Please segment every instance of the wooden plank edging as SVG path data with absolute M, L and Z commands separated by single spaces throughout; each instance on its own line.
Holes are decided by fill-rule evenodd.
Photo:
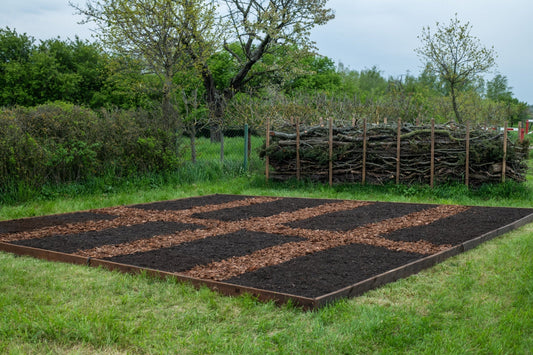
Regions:
M 93 267 L 101 267 L 111 271 L 116 271 L 124 273 L 135 274 L 145 273 L 150 276 L 162 279 L 169 278 L 173 278 L 180 282 L 188 283 L 197 288 L 205 286 L 214 291 L 227 296 L 237 296 L 249 294 L 264 302 L 273 301 L 277 304 L 283 304 L 291 302 L 305 310 L 309 310 L 317 308 L 316 299 L 301 296 L 272 291 L 211 280 L 194 278 L 177 273 L 167 272 L 154 269 L 146 268 L 99 259 L 81 256 L 54 251 L 0 242 L 0 251 L 8 252 L 16 255 L 27 256 L 54 262 L 60 262 Z
M 189 283 L 197 288 L 205 286 L 212 290 L 228 296 L 238 296 L 244 294 L 250 294 L 262 301 L 273 301 L 278 304 L 283 304 L 290 301 L 306 310 L 310 310 L 319 308 L 338 299 L 358 296 L 368 291 L 409 276 L 431 267 L 451 257 L 472 249 L 486 241 L 493 239 L 501 235 L 533 222 L 533 213 L 518 220 L 443 251 L 423 258 L 327 294 L 313 298 L 260 289 L 217 281 L 194 278 L 180 274 L 113 262 L 105 260 L 89 258 L 71 254 L 19 245 L 4 242 L 0 242 L 0 251 L 29 256 L 50 261 L 62 262 L 93 267 L 101 267 L 126 273 L 136 274 L 145 272 L 151 276 L 164 279 L 170 277 L 182 282 Z

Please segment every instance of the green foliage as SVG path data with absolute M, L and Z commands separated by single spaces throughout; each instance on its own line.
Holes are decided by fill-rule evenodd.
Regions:
M 63 41 L 59 39 L 46 40 L 37 45 L 32 37 L 19 34 L 14 30 L 0 28 L 0 106 L 34 106 L 56 101 L 62 101 L 94 108 L 110 107 L 120 107 L 126 109 L 141 107 L 145 108 L 154 107 L 153 102 L 161 102 L 161 95 L 157 95 L 158 82 L 151 76 L 143 72 L 146 66 L 138 60 L 105 53 L 99 44 L 76 39 Z
M 207 56 L 204 69 L 200 65 L 186 66 L 174 71 L 169 100 L 175 114 L 170 126 L 176 129 L 179 125 L 188 133 L 213 123 L 213 98 L 224 114 L 222 122 L 231 125 L 244 122 L 262 125 L 268 116 L 289 118 L 299 116 L 310 122 L 330 116 L 349 122 L 365 117 L 374 123 L 401 118 L 403 122 L 428 121 L 431 117 L 441 124 L 455 119 L 449 84 L 432 71 L 429 65 L 417 78 L 408 73 L 397 78 L 385 78 L 377 67 L 358 71 L 347 68 L 340 62 L 337 69 L 330 58 L 305 52 L 297 45 L 272 45 L 252 67 L 240 85 L 240 92 L 234 87 L 228 91 L 240 70 L 239 60 L 246 58 L 245 50 L 239 41 L 225 44 L 224 49 Z M 154 110 L 159 108 L 164 98 L 164 82 L 149 67 L 143 57 L 104 52 L 100 44 L 84 42 L 78 39 L 62 41 L 58 39 L 47 40 L 36 45 L 32 37 L 21 35 L 8 28 L 0 31 L 0 72 L 0 106 L 33 106 L 59 100 L 93 108 Z M 527 105 L 513 97 L 505 76 L 499 74 L 487 82 L 486 90 L 477 76 L 456 95 L 457 107 L 468 121 L 483 125 L 502 125 L 505 120 L 513 124 L 526 119 L 529 114 Z M 211 80 L 217 91 L 206 91 L 206 82 Z M 202 72 L 208 68 L 210 75 L 204 78 Z
M 106 73 L 106 59 L 101 50 L 97 45 L 82 41 L 77 38 L 73 41 L 62 41 L 58 39 L 43 41 L 38 46 L 34 44 L 33 38 L 18 34 L 8 28 L 0 31 L 0 72 L 4 75 L 0 75 L 0 106 L 22 105 L 27 106 L 37 105 L 52 101 L 61 100 L 79 104 L 90 104 L 93 96 L 101 89 Z
M 319 91 L 333 93 L 337 92 L 341 82 L 341 76 L 336 71 L 334 61 L 327 57 L 323 57 L 315 55 L 306 55 L 301 58 L 294 71 L 301 70 L 304 74 L 295 76 L 295 77 L 285 89 L 289 93 L 294 90 L 302 92 Z
M 427 70 L 437 75 L 448 86 L 455 116 L 458 123 L 463 123 L 463 118 L 458 107 L 457 98 L 458 93 L 474 83 L 477 75 L 485 72 L 495 65 L 495 49 L 481 46 L 479 39 L 470 34 L 471 28 L 470 23 L 462 24 L 456 15 L 447 26 L 441 26 L 438 22 L 434 33 L 429 26 L 424 28 L 419 38 L 423 45 L 415 50 L 425 62 Z
M 82 181 L 112 172 L 117 177 L 140 173 L 174 170 L 180 166 L 180 150 L 176 134 L 163 129 L 160 118 L 156 115 L 141 111 L 103 111 L 100 116 L 91 110 L 69 104 L 57 103 L 28 108 L 18 107 L 0 110 L 0 191 L 4 201 L 26 194 L 33 189 L 40 189 L 44 184 L 52 182 L 59 183 Z

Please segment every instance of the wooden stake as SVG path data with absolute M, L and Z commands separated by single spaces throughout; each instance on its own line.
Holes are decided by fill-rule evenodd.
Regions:
M 224 134 L 222 128 L 220 128 L 220 161 L 223 162 L 224 160 Z
M 504 127 L 504 133 L 503 152 L 502 171 L 502 182 L 505 183 L 506 177 L 506 168 L 507 148 L 507 130 L 508 126 L 506 121 Z
M 267 116 L 266 127 L 266 140 L 265 147 L 266 145 L 266 150 L 268 150 L 270 142 L 270 121 L 268 117 Z M 265 157 L 265 166 L 266 164 L 265 170 L 265 174 L 266 180 L 268 183 L 269 177 L 269 157 L 268 152 Z
M 397 155 L 396 174 L 396 184 L 399 184 L 400 178 L 400 161 L 401 145 L 401 141 L 400 143 L 401 137 L 401 120 L 402 119 L 398 118 L 397 129 Z
M 465 170 L 465 184 L 468 188 L 469 186 L 469 168 L 470 152 L 469 154 L 470 148 L 470 124 L 468 121 L 466 124 L 466 143 Z
M 431 147 L 430 168 L 430 187 L 433 188 L 434 186 L 434 180 L 435 152 L 435 121 L 432 117 L 431 122 Z
M 329 120 L 329 185 L 332 186 L 333 180 L 333 120 L 331 117 Z
M 362 168 L 362 184 L 364 185 L 366 182 L 366 165 L 367 145 L 367 121 L 365 117 L 363 120 L 363 147 Z
M 299 116 L 296 120 L 296 174 L 297 180 L 300 180 L 300 175 L 301 171 L 300 164 L 300 121 Z

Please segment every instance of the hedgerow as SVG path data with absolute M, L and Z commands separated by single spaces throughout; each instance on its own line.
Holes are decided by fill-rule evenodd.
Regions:
M 5 196 L 22 187 L 39 188 L 49 182 L 59 183 L 78 182 L 89 178 L 111 174 L 118 177 L 124 177 L 139 173 L 165 171 L 178 168 L 181 161 L 177 133 L 164 129 L 158 113 L 138 110 L 107 110 L 96 112 L 86 108 L 60 102 L 30 108 L 18 107 L 0 109 L 0 193 Z

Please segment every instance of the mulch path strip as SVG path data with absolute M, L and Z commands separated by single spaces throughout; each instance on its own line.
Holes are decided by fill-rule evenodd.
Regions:
M 96 220 L 112 220 L 117 216 L 99 214 L 94 212 L 74 212 L 76 213 L 71 213 L 38 217 L 23 218 L 18 220 L 0 221 L 0 236 L 5 234 L 18 233 L 26 231 L 32 231 L 45 228 L 46 227 L 51 227 L 55 228 L 57 225 L 64 224 L 71 224 Z
M 185 230 L 193 230 L 203 227 L 198 225 L 174 222 L 151 221 L 146 223 L 127 226 L 123 226 L 97 231 L 91 231 L 75 234 L 54 235 L 41 238 L 26 239 L 12 242 L 13 244 L 58 251 L 66 253 L 75 253 L 82 249 L 93 248 L 110 244 L 115 245 L 143 239 L 148 239 L 162 233 L 175 233 Z
M 135 208 L 149 210 L 184 210 L 196 207 L 200 207 L 210 205 L 219 205 L 236 201 L 247 200 L 254 198 L 254 196 L 240 195 L 234 195 L 214 194 L 216 195 L 211 195 L 192 197 L 174 200 L 153 202 L 152 203 L 138 204 L 134 205 Z

